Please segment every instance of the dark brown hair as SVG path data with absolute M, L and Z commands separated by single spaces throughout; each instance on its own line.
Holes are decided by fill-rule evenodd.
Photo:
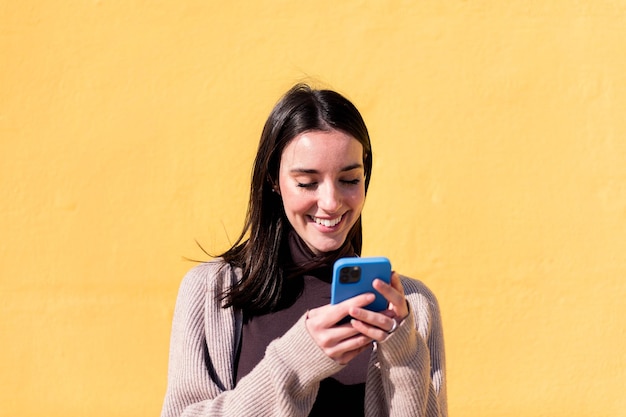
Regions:
M 248 207 L 244 227 L 238 239 L 228 251 L 221 255 L 226 262 L 243 270 L 243 278 L 222 295 L 225 301 L 224 307 L 236 307 L 253 314 L 271 311 L 279 304 L 286 273 L 287 251 L 286 234 L 290 228 L 284 211 L 281 198 L 273 189 L 277 183 L 282 152 L 289 142 L 297 136 L 308 131 L 320 131 L 339 130 L 353 137 L 362 144 L 366 193 L 369 185 L 372 166 L 371 144 L 367 128 L 357 108 L 346 98 L 333 90 L 316 90 L 305 84 L 297 84 L 289 90 L 273 108 L 263 129 L 254 163 Z M 345 246 L 349 246 L 359 255 L 362 247 L 362 235 L 361 216 L 347 235 Z M 318 255 L 317 264 L 323 264 L 337 253 Z

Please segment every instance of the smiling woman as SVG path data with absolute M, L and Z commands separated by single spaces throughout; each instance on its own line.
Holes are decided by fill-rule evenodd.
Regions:
M 433 294 L 422 283 L 393 273 L 389 284 L 375 278 L 371 292 L 329 305 L 332 264 L 340 258 L 360 255 L 362 243 L 361 215 L 372 169 L 371 139 L 361 115 L 351 102 L 332 90 L 315 90 L 305 85 L 296 85 L 278 102 L 265 124 L 255 161 L 245 228 L 234 245 L 217 259 L 193 268 L 182 282 L 175 310 L 171 341 L 168 387 L 161 416 L 329 416 L 447 416 L 443 338 L 438 304 Z M 376 312 L 364 308 L 374 300 L 374 289 L 384 297 L 388 308 Z

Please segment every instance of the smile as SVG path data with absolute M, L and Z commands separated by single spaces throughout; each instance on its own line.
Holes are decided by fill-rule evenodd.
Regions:
M 328 227 L 333 227 L 337 225 L 337 224 L 341 222 L 343 215 L 340 216 L 334 219 L 325 219 L 319 218 L 312 216 L 310 216 L 313 220 L 316 223 L 323 226 Z

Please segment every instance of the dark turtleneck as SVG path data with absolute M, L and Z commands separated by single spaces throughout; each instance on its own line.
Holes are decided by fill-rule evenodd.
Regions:
M 329 304 L 330 300 L 330 288 L 332 277 L 332 265 L 322 265 L 298 275 L 292 276 L 285 281 L 284 296 L 281 306 L 275 311 L 266 314 L 249 317 L 244 314 L 243 335 L 237 364 L 236 375 L 237 382 L 251 371 L 263 357 L 267 346 L 271 341 L 281 336 L 295 324 L 308 310 Z M 364 390 L 368 363 L 371 353 L 371 348 L 360 354 L 338 373 L 322 381 L 315 404 L 309 416 L 341 415 L 345 417 L 354 416 L 363 416 Z M 291 258 L 295 268 L 305 268 L 315 260 L 315 256 L 293 229 L 289 234 L 288 241 Z M 345 249 L 341 251 L 345 256 L 354 256 L 354 251 Z

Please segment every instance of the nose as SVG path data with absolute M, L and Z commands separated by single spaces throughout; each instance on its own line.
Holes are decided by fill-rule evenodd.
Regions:
M 340 190 L 336 186 L 331 184 L 320 188 L 320 194 L 318 200 L 318 207 L 327 213 L 335 213 L 341 208 L 342 204 L 342 196 Z

